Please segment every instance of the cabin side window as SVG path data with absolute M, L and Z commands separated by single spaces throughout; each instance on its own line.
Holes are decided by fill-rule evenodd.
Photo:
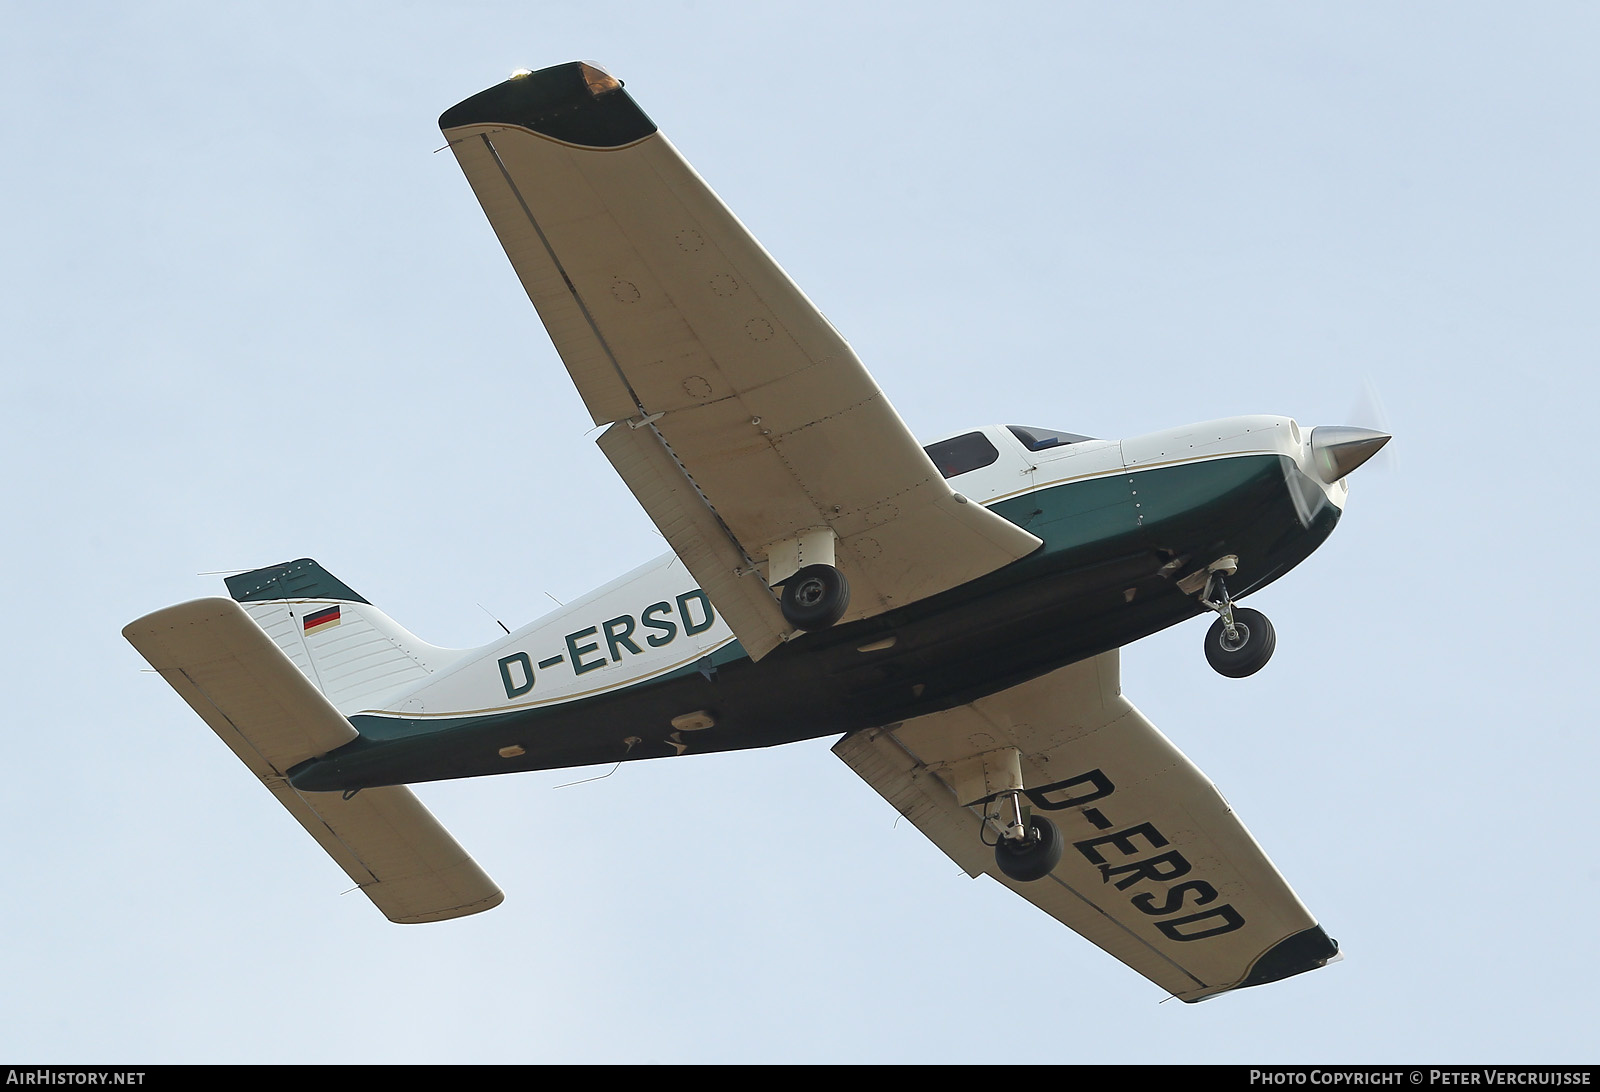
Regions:
M 981 432 L 973 432 L 929 445 L 923 448 L 945 479 L 951 478 L 992 464 L 998 460 L 999 452 L 990 440 Z

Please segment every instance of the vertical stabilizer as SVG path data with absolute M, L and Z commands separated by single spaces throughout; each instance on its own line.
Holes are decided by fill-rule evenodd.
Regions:
M 343 715 L 379 706 L 461 659 L 465 650 L 446 649 L 423 642 L 311 559 L 299 559 L 226 578 L 229 594 Z

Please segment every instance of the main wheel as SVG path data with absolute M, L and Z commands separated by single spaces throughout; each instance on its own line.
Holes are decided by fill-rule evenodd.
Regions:
M 832 626 L 845 614 L 849 600 L 849 585 L 843 573 L 831 565 L 817 564 L 803 568 L 785 582 L 780 602 L 783 615 L 788 622 L 798 629 L 809 631 L 821 630 Z
M 1063 841 L 1055 824 L 1047 817 L 1032 814 L 1030 821 L 1030 838 L 1020 843 L 1004 838 L 995 846 L 997 866 L 1004 875 L 1019 882 L 1029 882 L 1040 879 L 1049 874 L 1060 861 L 1063 850 Z
M 1234 608 L 1233 613 L 1237 639 L 1229 642 L 1223 620 L 1219 617 L 1207 633 L 1205 644 L 1206 658 L 1214 670 L 1227 677 L 1242 678 L 1259 671 L 1270 659 L 1275 649 L 1276 638 L 1273 626 L 1263 613 L 1249 608 Z

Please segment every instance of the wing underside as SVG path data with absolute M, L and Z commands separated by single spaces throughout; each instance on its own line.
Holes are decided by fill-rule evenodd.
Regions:
M 1112 651 L 963 707 L 846 737 L 833 749 L 848 764 L 970 875 L 988 874 L 1185 1002 L 1197 1001 L 1227 990 L 1267 982 L 1322 966 L 1338 952 L 1210 781 L 1119 693 L 1117 653 Z M 958 765 L 980 751 L 1011 746 L 1020 750 L 1028 801 L 1035 810 L 1052 818 L 1067 842 L 1062 860 L 1049 876 L 1021 884 L 999 874 L 978 809 L 960 806 L 954 787 Z
M 439 123 L 596 423 L 611 425 L 600 446 L 755 657 L 775 647 L 788 630 L 767 587 L 792 574 L 797 542 L 825 535 L 852 587 L 850 618 L 878 613 L 972 580 L 1036 549 L 1037 538 L 953 493 L 847 343 L 612 79 L 589 65 L 573 64 L 513 79 L 451 109 Z

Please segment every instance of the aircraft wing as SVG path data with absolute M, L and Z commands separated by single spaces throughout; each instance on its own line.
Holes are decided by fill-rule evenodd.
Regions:
M 1118 652 L 1112 651 L 962 707 L 847 736 L 833 750 L 971 876 L 987 873 L 1180 999 L 1193 1002 L 1233 988 L 1262 984 L 1322 966 L 1337 954 L 1337 945 L 1326 936 L 1210 781 L 1120 694 Z M 1025 884 L 1000 874 L 978 808 L 961 807 L 953 788 L 955 764 L 984 752 L 1011 746 L 1020 749 L 1028 802 L 1055 822 L 1066 842 L 1062 859 L 1049 876 Z
M 790 631 L 769 588 L 797 570 L 823 534 L 852 587 L 848 619 L 876 614 L 964 583 L 1035 550 L 1039 539 L 952 492 L 847 343 L 685 161 L 613 78 L 588 64 L 574 63 L 513 78 L 446 111 L 439 124 L 596 423 L 611 425 L 598 443 L 753 658 L 772 650 Z

